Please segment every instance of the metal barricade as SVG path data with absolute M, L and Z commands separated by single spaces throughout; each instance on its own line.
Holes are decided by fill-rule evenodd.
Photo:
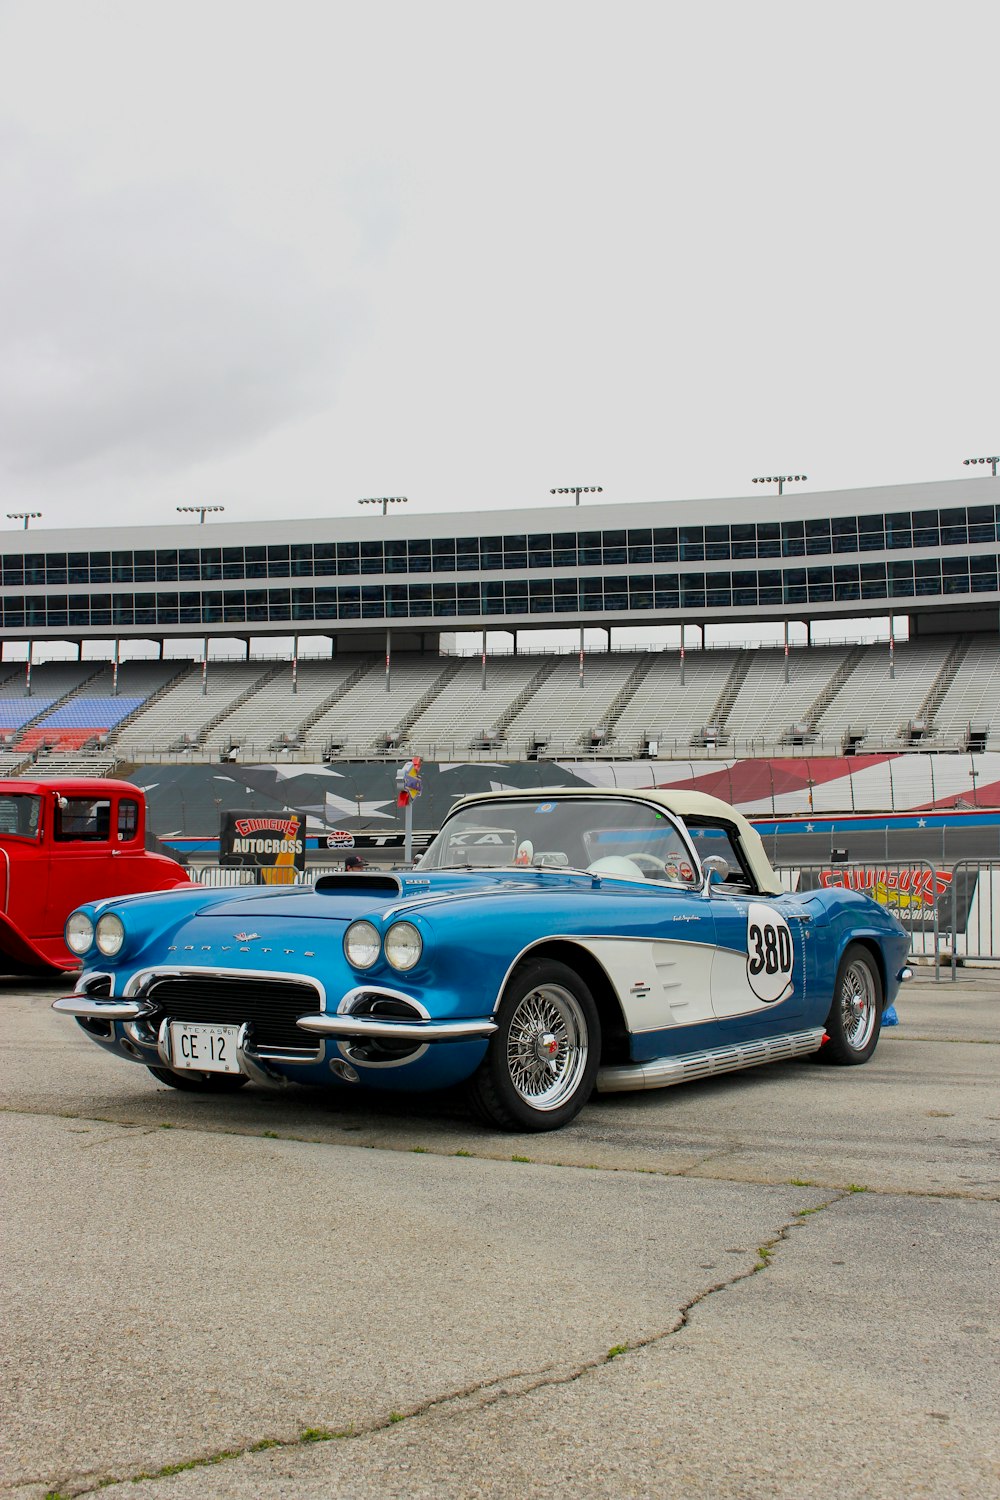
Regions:
M 956 861 L 952 868 L 952 908 L 949 926 L 951 978 L 954 982 L 959 961 L 996 961 L 1000 956 L 1000 860 L 967 858 Z
M 190 877 L 197 883 L 209 888 L 252 887 L 268 885 L 273 882 L 264 879 L 264 875 L 269 875 L 274 867 L 223 867 L 216 864 L 192 864 L 188 870 Z M 279 867 L 281 874 L 294 877 L 281 883 L 304 886 L 312 883 L 321 876 L 343 871 L 343 864 L 337 865 L 310 865 L 303 871 L 297 871 L 290 868 Z
M 934 958 L 935 979 L 940 979 L 940 904 L 951 888 L 951 872 L 941 871 L 926 861 L 866 861 L 841 864 L 813 862 L 774 866 L 784 889 L 794 891 L 839 887 L 862 892 L 893 912 L 909 932 L 911 943 L 910 952 L 914 957 Z

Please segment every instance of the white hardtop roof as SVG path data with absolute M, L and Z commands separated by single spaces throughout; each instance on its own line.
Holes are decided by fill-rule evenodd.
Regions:
M 705 793 L 690 790 L 627 788 L 577 787 L 556 786 L 516 789 L 471 794 L 456 801 L 455 808 L 506 797 L 523 799 L 588 797 L 595 798 L 621 797 L 660 806 L 684 820 L 704 818 L 717 819 L 734 825 L 738 832 L 741 845 L 756 881 L 761 891 L 778 894 L 782 888 L 770 864 L 760 836 L 744 816 L 725 801 Z

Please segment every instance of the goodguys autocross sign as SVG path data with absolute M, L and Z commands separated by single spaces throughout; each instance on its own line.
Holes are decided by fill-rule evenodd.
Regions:
M 305 819 L 302 814 L 290 812 L 270 814 L 231 811 L 224 814 L 220 835 L 220 865 L 230 867 L 305 869 Z

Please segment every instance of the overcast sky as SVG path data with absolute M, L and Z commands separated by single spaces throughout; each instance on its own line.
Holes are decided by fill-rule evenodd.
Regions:
M 753 494 L 753 475 L 803 470 L 817 489 L 960 477 L 963 457 L 996 452 L 1000 439 L 996 170 L 999 7 L 970 0 L 711 3 L 555 0 L 312 3 L 306 0 L 0 0 L 0 510 L 41 509 L 42 525 L 173 520 L 175 504 L 224 503 L 227 519 L 355 514 L 359 496 L 407 494 L 411 513 L 547 503 L 551 485 L 602 484 L 607 501 Z

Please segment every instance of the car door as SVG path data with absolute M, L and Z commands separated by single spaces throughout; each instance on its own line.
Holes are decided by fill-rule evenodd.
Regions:
M 788 921 L 782 897 L 738 892 L 720 884 L 712 886 L 711 901 L 716 933 L 716 948 L 712 974 L 712 1000 L 715 1017 L 729 1030 L 743 1035 L 791 1029 L 805 1007 L 805 958 L 799 920 Z
M 725 1041 L 794 1029 L 805 1005 L 805 952 L 800 920 L 793 916 L 785 896 L 760 892 L 741 846 L 737 828 L 720 820 L 705 819 L 690 827 L 703 861 L 714 855 L 721 856 L 728 868 L 724 877 L 714 879 L 708 891 L 715 932 L 715 949 L 711 981 L 712 1009 Z

